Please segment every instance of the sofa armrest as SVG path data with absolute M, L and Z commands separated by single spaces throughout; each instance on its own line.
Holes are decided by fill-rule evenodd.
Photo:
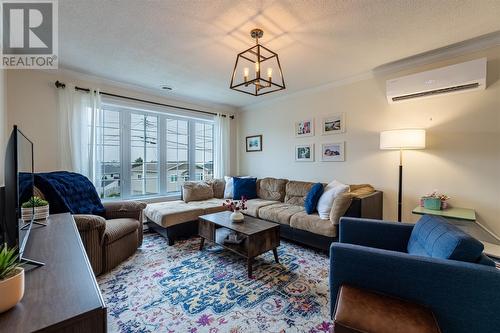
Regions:
M 375 219 L 382 219 L 383 211 L 383 193 L 379 190 L 366 194 L 358 195 L 354 197 L 351 204 L 347 210 L 343 215 L 349 217 L 357 217 Z
M 104 233 L 105 228 L 106 224 L 106 220 L 102 217 L 97 215 L 75 214 L 73 217 L 75 221 L 78 231 L 80 232 L 96 230 L 100 232 Z
M 73 216 L 83 244 L 95 275 L 99 275 L 102 271 L 102 243 L 106 225 L 106 221 L 103 217 L 95 215 L 89 215 L 77 214 Z
M 409 239 L 414 226 L 413 224 L 408 224 L 368 219 L 342 217 L 340 221 L 339 236 L 339 242 L 359 245 L 376 248 L 402 252 L 406 252 Z
M 371 248 L 351 244 L 333 243 L 330 252 L 331 267 L 330 274 L 330 285 L 332 313 L 335 305 L 335 298 L 341 285 L 348 284 L 390 295 L 418 303 L 428 307 L 433 311 L 443 332 L 495 332 L 500 326 L 500 317 L 497 312 L 500 305 L 500 271 L 495 268 L 483 265 L 450 260 L 416 256 L 398 252 Z

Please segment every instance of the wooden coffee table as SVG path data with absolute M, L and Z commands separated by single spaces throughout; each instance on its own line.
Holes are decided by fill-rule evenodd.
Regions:
M 205 240 L 215 243 L 247 259 L 247 265 L 248 277 L 252 278 L 252 264 L 255 257 L 272 249 L 276 263 L 279 263 L 277 249 L 280 244 L 279 224 L 266 221 L 246 215 L 244 221 L 235 223 L 230 220 L 230 211 L 216 213 L 205 215 L 199 217 L 199 236 L 201 237 L 200 250 L 202 250 L 204 245 Z M 224 243 L 224 240 L 229 230 L 234 231 L 240 236 L 244 236 L 244 240 L 238 244 L 234 244 Z

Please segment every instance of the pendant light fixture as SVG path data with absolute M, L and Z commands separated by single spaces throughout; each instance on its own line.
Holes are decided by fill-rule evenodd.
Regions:
M 238 54 L 231 78 L 230 88 L 238 91 L 252 95 L 257 96 L 285 89 L 285 84 L 278 56 L 278 54 L 259 44 L 259 39 L 263 37 L 263 31 L 260 29 L 252 29 L 250 35 L 256 40 L 256 45 Z

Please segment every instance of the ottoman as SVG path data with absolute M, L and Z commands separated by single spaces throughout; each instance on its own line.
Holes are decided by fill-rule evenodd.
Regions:
M 392 297 L 346 285 L 342 285 L 337 298 L 336 311 L 334 315 L 334 333 L 353 333 L 357 332 L 366 333 L 439 333 L 440 330 L 433 314 L 429 309 L 417 304 Z

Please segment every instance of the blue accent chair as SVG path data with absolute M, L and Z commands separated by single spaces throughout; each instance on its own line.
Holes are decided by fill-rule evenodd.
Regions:
M 500 332 L 500 271 L 494 267 L 494 262 L 482 253 L 483 245 L 440 217 L 423 216 L 415 225 L 375 220 L 352 218 L 342 218 L 340 222 L 339 242 L 331 244 L 330 253 L 330 297 L 331 311 L 333 315 L 339 287 L 345 284 L 367 289 L 415 302 L 426 306 L 432 310 L 443 333 Z

